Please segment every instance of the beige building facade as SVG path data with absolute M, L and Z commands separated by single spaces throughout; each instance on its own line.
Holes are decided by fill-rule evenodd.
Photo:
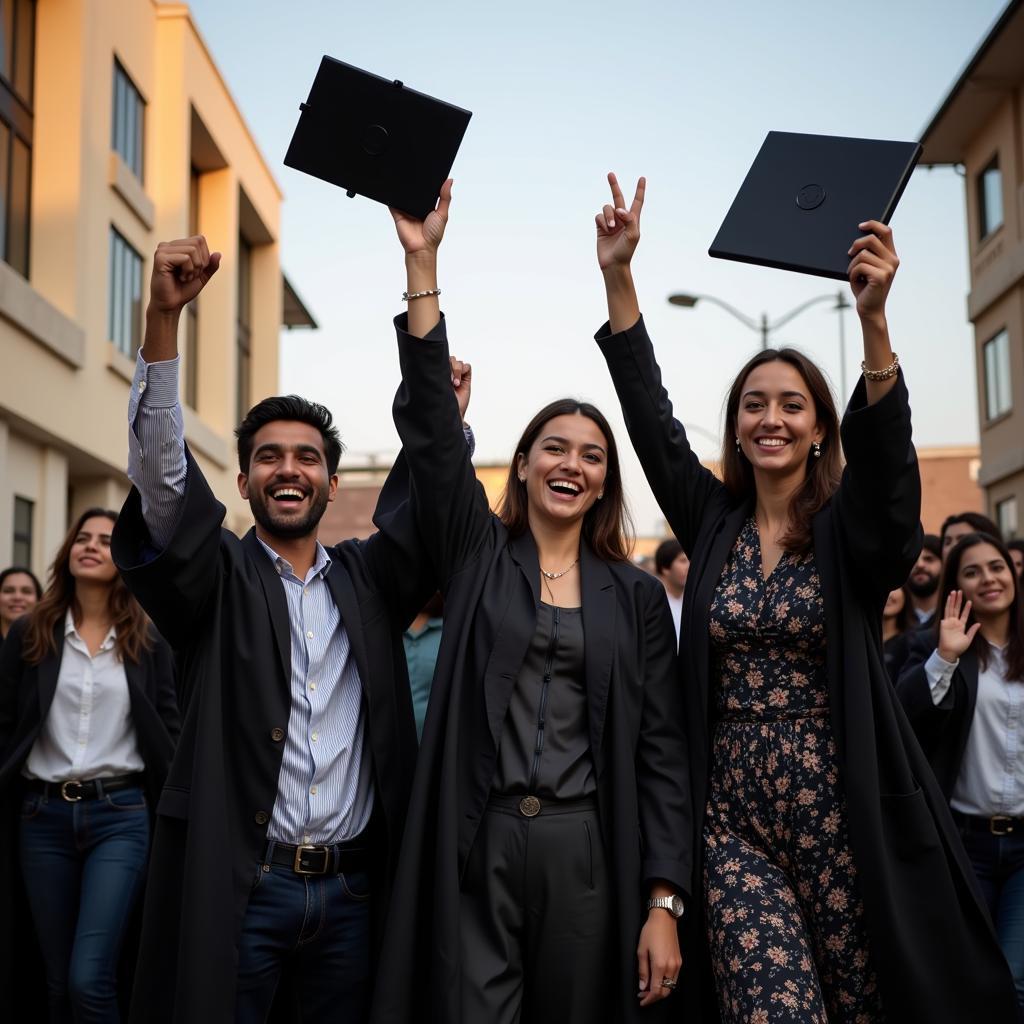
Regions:
M 237 496 L 233 430 L 241 410 L 278 389 L 278 337 L 282 323 L 315 326 L 280 270 L 279 252 L 281 193 L 184 5 L 141 0 L 3 0 L 5 48 L 0 69 L 0 194 L 3 204 L 0 322 L 0 566 L 18 562 L 44 572 L 72 517 L 91 505 L 118 508 L 127 493 L 127 402 L 135 355 L 141 340 L 152 255 L 158 241 L 202 232 L 223 255 L 222 269 L 181 320 L 182 392 L 187 441 L 217 493 L 228 505 L 228 525 L 238 530 L 249 522 L 248 508 Z
M 987 511 L 1008 538 L 1024 533 L 1024 210 L 1024 1 L 1012 0 L 970 60 L 923 134 L 923 165 L 953 165 L 962 171 L 965 186 L 970 276 L 967 315 L 974 327 L 980 434 L 980 469 L 978 477 Z

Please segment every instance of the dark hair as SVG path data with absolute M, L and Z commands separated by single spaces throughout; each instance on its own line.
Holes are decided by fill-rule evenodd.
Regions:
M 528 530 L 528 502 L 526 484 L 518 478 L 518 455 L 526 456 L 546 423 L 559 416 L 579 414 L 593 421 L 605 436 L 607 443 L 607 458 L 604 497 L 593 504 L 584 517 L 581 534 L 596 555 L 603 560 L 615 562 L 627 561 L 634 537 L 632 520 L 626 507 L 616 443 L 607 420 L 595 406 L 570 398 L 563 398 L 550 403 L 539 411 L 529 422 L 515 448 L 497 515 L 514 537 Z
M 942 538 L 936 534 L 925 533 L 923 537 L 922 550 L 926 550 L 941 560 L 942 554 Z
M 247 476 L 249 470 L 255 433 L 268 423 L 280 420 L 301 422 L 313 427 L 321 433 L 328 473 L 333 476 L 337 470 L 344 447 L 330 411 L 324 406 L 295 395 L 269 397 L 251 408 L 235 431 L 236 436 L 240 471 Z
M 1016 550 L 1024 553 L 1024 538 L 1015 538 L 1006 542 L 1006 547 L 1010 550 Z
M 824 431 L 819 458 L 809 452 L 806 479 L 791 499 L 789 513 L 789 527 L 781 539 L 782 547 L 794 553 L 807 552 L 812 546 L 811 522 L 813 517 L 830 499 L 838 487 L 841 476 L 841 451 L 838 416 L 827 381 L 818 367 L 807 357 L 794 348 L 765 349 L 750 359 L 735 378 L 726 400 L 722 463 L 723 480 L 728 491 L 739 500 L 754 496 L 756 489 L 752 467 L 737 446 L 736 424 L 744 385 L 749 375 L 760 366 L 773 361 L 782 361 L 796 369 L 806 384 L 813 400 L 818 424 Z
M 657 548 L 654 555 L 654 562 L 657 573 L 666 572 L 682 551 L 682 547 L 678 540 L 673 537 L 665 540 L 660 543 Z
M 983 514 L 968 511 L 948 516 L 944 521 L 940 530 L 940 549 L 944 545 L 946 532 L 950 526 L 958 524 L 966 524 L 970 526 L 973 532 L 984 534 L 1001 540 L 1000 530 L 994 522 Z
M 35 590 L 37 601 L 41 598 L 43 593 L 41 584 L 33 572 L 29 568 L 18 566 L 12 566 L 0 571 L 0 588 L 9 576 L 20 574 L 27 575 L 31 580 Z
M 1007 548 L 1000 538 L 984 532 L 974 532 L 961 537 L 951 548 L 944 562 L 940 592 L 940 600 L 937 606 L 935 631 L 937 638 L 946 601 L 951 591 L 958 589 L 957 577 L 963 556 L 968 549 L 982 543 L 987 544 L 995 548 L 1006 562 L 1014 585 L 1013 599 L 1009 611 L 1008 641 L 1006 650 L 1007 680 L 1024 681 L 1024 605 L 1021 598 L 1021 588 Z M 971 649 L 975 654 L 981 668 L 987 667 L 991 649 L 979 631 L 972 642 Z M 968 627 L 977 621 L 972 607 L 968 620 Z
M 917 628 L 919 622 L 913 608 L 911 597 L 911 592 L 905 582 L 899 589 L 902 591 L 904 598 L 904 605 L 895 617 L 896 625 L 899 635 Z
M 97 507 L 86 510 L 75 520 L 56 555 L 49 571 L 47 588 L 42 597 L 29 613 L 22 646 L 22 659 L 29 664 L 38 664 L 48 654 L 56 654 L 55 627 L 71 608 L 76 619 L 80 613 L 75 591 L 75 579 L 70 570 L 70 551 L 86 520 L 94 517 L 105 518 L 116 524 L 118 512 Z M 115 646 L 120 659 L 138 662 L 143 650 L 152 646 L 147 617 L 119 575 L 115 575 L 108 594 L 108 611 L 116 635 Z

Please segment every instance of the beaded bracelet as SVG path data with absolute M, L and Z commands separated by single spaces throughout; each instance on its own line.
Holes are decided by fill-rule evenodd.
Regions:
M 879 370 L 871 370 L 867 368 L 866 362 L 861 362 L 861 370 L 865 379 L 877 382 L 887 380 L 893 377 L 897 374 L 899 366 L 899 359 L 897 354 L 893 352 L 893 360 L 891 364 L 883 369 Z
M 411 293 L 403 292 L 402 297 L 403 302 L 425 297 L 437 296 L 441 294 L 441 290 L 438 288 Z

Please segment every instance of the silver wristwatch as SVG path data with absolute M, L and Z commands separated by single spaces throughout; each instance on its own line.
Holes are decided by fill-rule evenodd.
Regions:
M 678 919 L 682 917 L 684 912 L 684 903 L 682 899 L 677 893 L 671 896 L 650 898 L 647 902 L 647 909 L 659 908 L 667 910 L 674 918 Z

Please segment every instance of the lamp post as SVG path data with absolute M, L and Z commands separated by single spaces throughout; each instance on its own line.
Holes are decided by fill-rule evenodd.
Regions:
M 841 401 L 846 401 L 846 367 L 845 332 L 843 312 L 852 307 L 843 290 L 817 296 L 804 302 L 773 322 L 769 321 L 767 313 L 762 313 L 759 320 L 750 317 L 723 300 L 704 294 L 675 293 L 669 296 L 668 300 L 671 304 L 691 309 L 700 301 L 708 302 L 722 308 L 746 326 L 760 334 L 762 351 L 768 348 L 769 335 L 795 318 L 812 306 L 825 301 L 834 302 L 832 309 L 838 313 L 839 329 L 840 385 L 842 396 Z

